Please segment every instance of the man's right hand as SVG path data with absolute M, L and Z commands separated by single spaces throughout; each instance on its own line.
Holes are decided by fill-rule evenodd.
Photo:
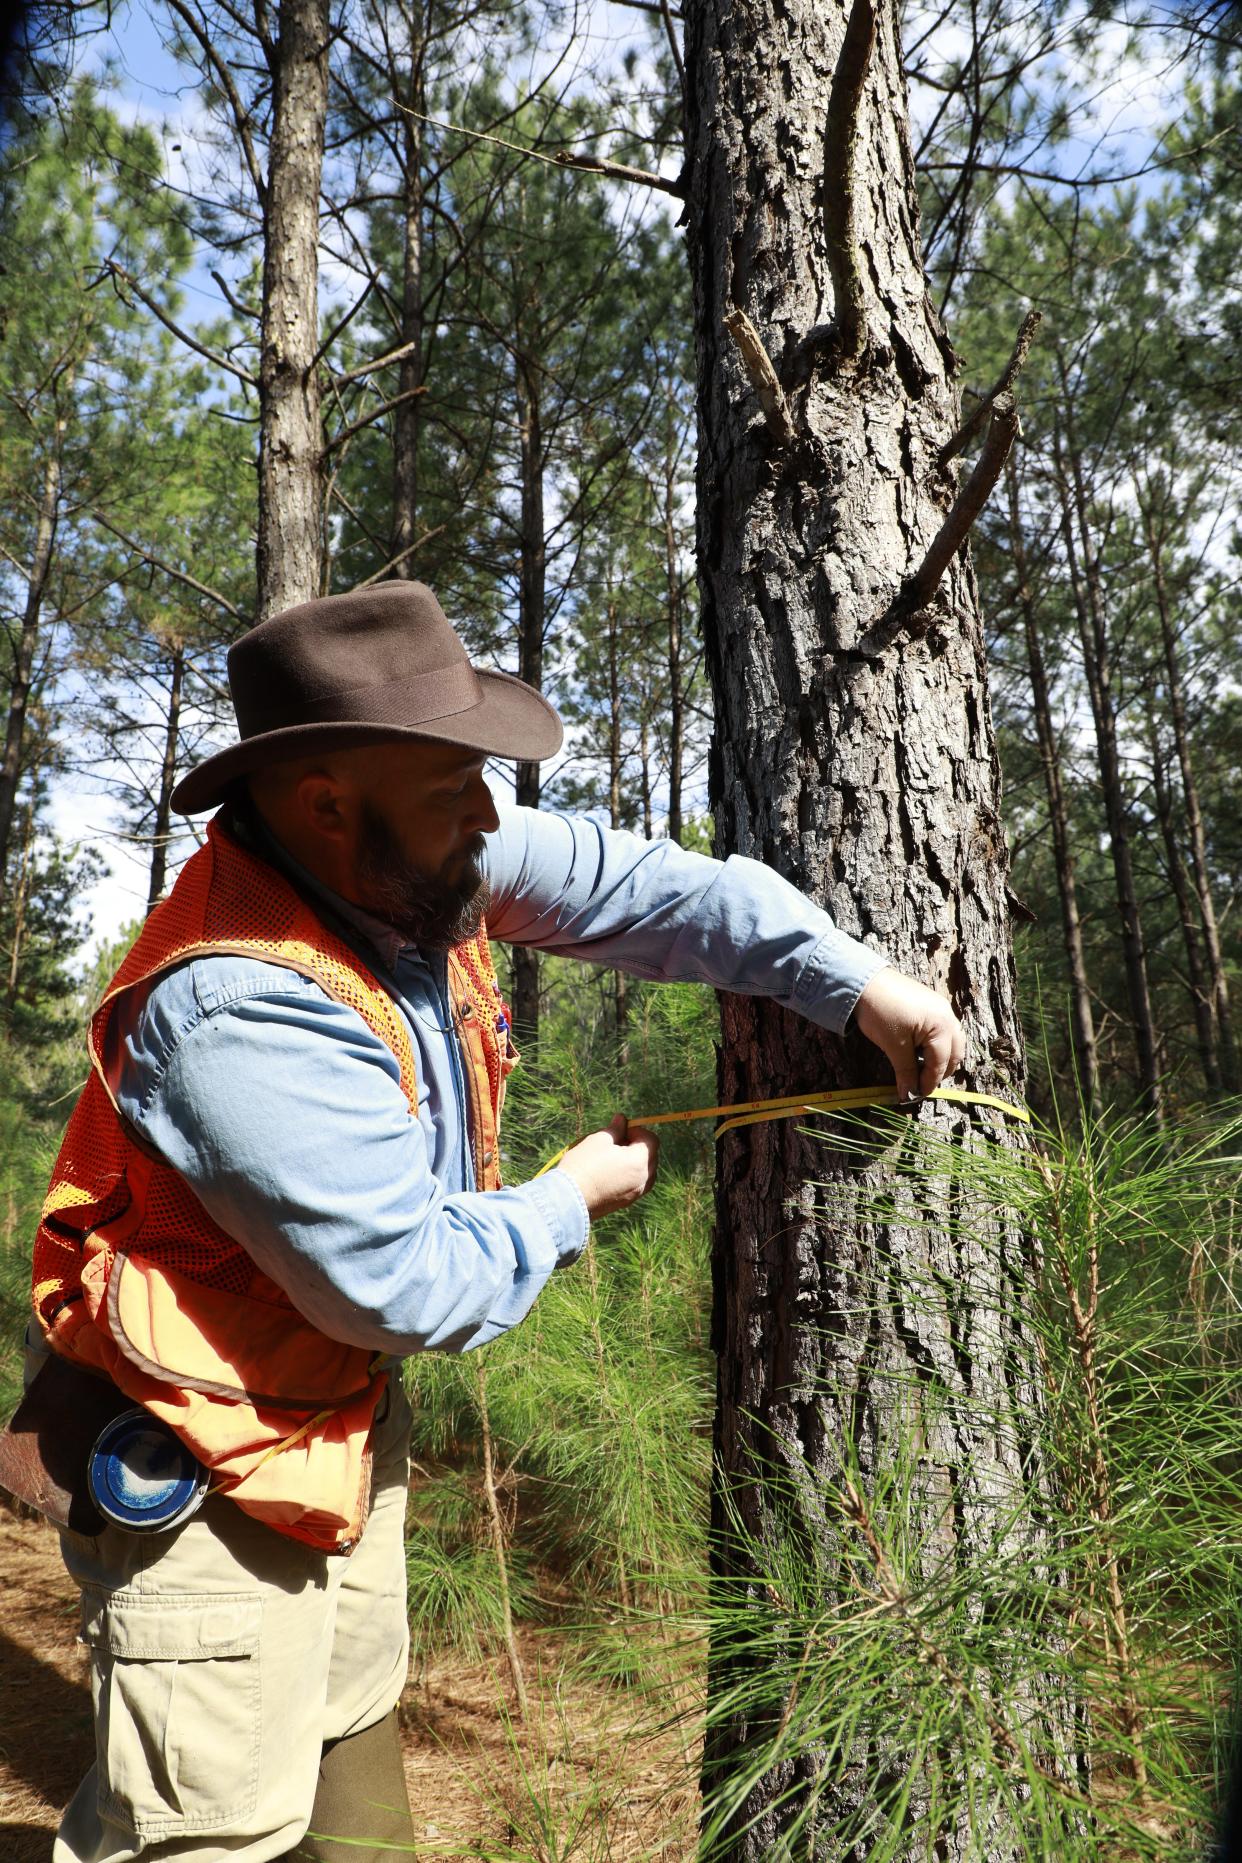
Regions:
M 658 1167 L 659 1139 L 655 1133 L 642 1127 L 629 1127 L 625 1115 L 617 1114 L 606 1129 L 590 1135 L 568 1150 L 557 1167 L 569 1174 L 582 1193 L 592 1220 L 630 1206 L 652 1188 Z

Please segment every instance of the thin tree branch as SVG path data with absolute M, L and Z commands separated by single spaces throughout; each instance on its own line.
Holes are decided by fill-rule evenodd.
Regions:
M 248 627 L 251 620 L 231 602 L 217 591 L 186 572 L 177 569 L 157 556 L 147 547 L 119 528 L 99 511 L 92 508 L 90 514 L 93 519 L 132 550 L 144 561 L 176 581 L 213 601 L 235 619 Z
M 952 559 L 960 548 L 998 479 L 1019 430 L 1019 418 L 1015 400 L 1011 392 L 997 396 L 993 403 L 987 439 L 976 463 L 915 575 L 909 579 L 902 593 L 901 605 L 909 611 L 927 606 Z
M 1032 308 L 1024 319 L 1010 357 L 997 381 L 969 416 L 939 451 L 939 464 L 943 466 L 970 444 L 999 397 L 1010 392 L 1027 358 L 1037 329 L 1042 319 L 1042 312 Z
M 343 428 L 324 443 L 323 456 L 327 456 L 351 439 L 356 434 L 377 421 L 403 403 L 428 391 L 424 383 L 403 391 L 380 404 Z
M 219 287 L 230 307 L 240 316 L 259 322 L 261 317 L 260 310 L 243 303 L 235 297 L 227 281 L 219 271 L 213 270 L 210 274 Z
M 258 388 L 257 378 L 246 369 L 208 348 L 170 319 L 142 288 L 128 271 L 113 260 L 109 259 L 105 263 L 113 278 L 114 286 L 120 295 L 118 280 L 123 281 L 127 289 L 180 341 L 214 365 L 222 368 L 253 388 Z
M 378 570 L 352 586 L 350 593 L 366 588 L 383 579 L 393 569 L 404 561 L 437 535 L 447 528 L 447 523 L 441 523 L 425 532 L 391 558 Z
M 250 178 L 259 204 L 265 207 L 267 191 L 266 184 L 257 156 L 250 128 L 250 114 L 245 108 L 235 85 L 232 68 L 216 49 L 203 22 L 183 0 L 168 0 L 169 7 L 183 23 L 198 45 L 230 107 Z
M 332 386 L 337 389 L 349 383 L 362 378 L 400 360 L 417 347 L 417 342 L 412 340 L 377 358 L 333 377 Z
M 553 166 L 573 168 L 646 185 L 684 199 L 685 188 L 681 178 L 671 179 L 626 165 L 562 149 L 549 155 L 528 146 L 516 144 L 491 134 L 426 116 L 397 104 L 404 114 L 429 125 L 490 143 Z
M 755 327 L 744 311 L 735 309 L 726 315 L 722 322 L 735 341 L 742 362 L 774 439 L 782 446 L 790 446 L 796 437 L 796 431 L 785 395 L 773 365 Z
M 313 371 L 322 360 L 331 346 L 365 304 L 374 288 L 375 280 L 372 275 L 360 296 L 323 339 L 312 360 L 310 367 Z M 353 379 L 352 375 L 338 378 L 342 381 Z
M 670 49 L 678 77 L 681 94 L 684 98 L 686 90 L 686 75 L 682 51 L 678 42 L 674 26 L 671 6 L 668 0 L 660 0 L 660 9 Z
M 840 355 L 844 361 L 857 361 L 867 345 L 866 311 L 857 244 L 856 215 L 856 167 L 860 105 L 876 39 L 876 16 L 873 0 L 853 0 L 831 88 L 825 124 L 822 207 Z

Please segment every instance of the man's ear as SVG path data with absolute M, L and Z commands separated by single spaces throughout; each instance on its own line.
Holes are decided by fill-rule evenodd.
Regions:
M 328 769 L 317 769 L 306 772 L 298 779 L 294 791 L 294 799 L 297 813 L 306 829 L 328 841 L 339 843 L 348 839 L 351 832 L 350 810 L 345 785 Z

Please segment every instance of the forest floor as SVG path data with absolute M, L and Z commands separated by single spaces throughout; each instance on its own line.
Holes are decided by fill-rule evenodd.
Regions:
M 682 1729 L 658 1728 L 668 1704 L 637 1704 L 613 1685 L 585 1680 L 565 1663 L 565 1639 L 551 1631 L 523 1629 L 518 1642 L 531 1700 L 529 1724 L 521 1729 L 499 1669 L 444 1656 L 408 1687 L 401 1706 L 405 1758 L 419 1857 L 472 1857 L 514 1863 L 638 1863 L 639 1858 L 675 1863 L 694 1854 L 696 1756 Z M 94 1756 L 86 1657 L 78 1638 L 78 1596 L 62 1565 L 54 1531 L 41 1520 L 19 1518 L 0 1503 L 0 1858 L 3 1863 L 47 1863 L 60 1813 Z

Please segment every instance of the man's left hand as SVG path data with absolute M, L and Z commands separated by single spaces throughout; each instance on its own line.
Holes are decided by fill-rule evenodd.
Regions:
M 962 1065 L 965 1054 L 965 1033 L 948 1001 L 929 988 L 891 967 L 877 972 L 864 987 L 852 1016 L 858 1029 L 885 1054 L 893 1068 L 900 1100 L 910 1101 L 929 1094 Z

